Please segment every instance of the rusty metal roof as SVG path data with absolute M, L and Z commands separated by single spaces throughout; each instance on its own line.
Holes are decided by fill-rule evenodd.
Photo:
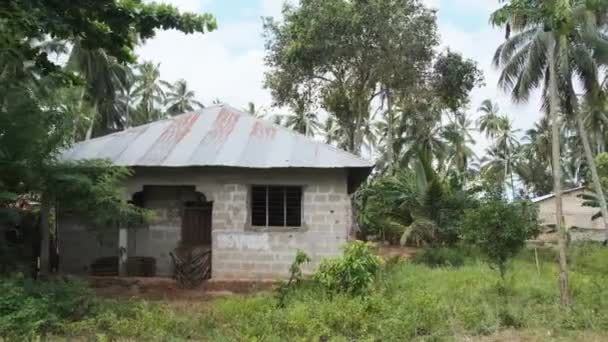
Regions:
M 362 168 L 371 170 L 373 163 L 352 154 L 315 140 L 285 128 L 255 117 L 230 106 L 222 105 L 205 108 L 199 111 L 187 113 L 75 144 L 61 156 L 65 160 L 100 159 L 110 159 L 115 165 L 128 166 L 184 167 L 191 166 L 219 166 L 257 168 Z

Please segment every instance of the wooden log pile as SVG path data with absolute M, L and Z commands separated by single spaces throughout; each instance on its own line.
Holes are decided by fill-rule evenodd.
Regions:
M 208 246 L 191 246 L 186 247 L 180 247 L 170 254 L 174 264 L 174 277 L 180 286 L 187 288 L 193 288 L 198 286 L 211 276 L 211 248 Z

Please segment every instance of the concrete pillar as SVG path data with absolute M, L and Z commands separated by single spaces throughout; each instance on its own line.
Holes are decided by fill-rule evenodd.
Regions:
M 127 276 L 127 270 L 128 248 L 128 229 L 123 227 L 119 227 L 118 250 L 118 270 L 119 276 Z

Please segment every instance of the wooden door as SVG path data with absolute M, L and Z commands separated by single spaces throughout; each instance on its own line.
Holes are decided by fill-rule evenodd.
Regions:
M 212 202 L 201 203 L 196 206 L 187 206 L 184 208 L 184 212 L 182 220 L 182 234 L 181 239 L 182 245 L 187 246 L 211 245 L 212 213 Z

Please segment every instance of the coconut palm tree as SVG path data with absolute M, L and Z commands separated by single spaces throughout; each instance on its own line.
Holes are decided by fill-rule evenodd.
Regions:
M 584 117 L 580 110 L 573 83 L 579 80 L 584 89 L 584 97 L 593 99 L 599 92 L 598 68 L 608 62 L 608 40 L 601 32 L 606 26 L 606 16 L 608 5 L 604 2 L 589 2 L 581 0 L 573 1 L 560 0 L 551 3 L 539 2 L 532 2 L 536 7 L 537 13 L 544 13 L 544 16 L 532 15 L 527 10 L 526 29 L 509 40 L 514 41 L 519 36 L 520 43 L 509 44 L 505 43 L 500 58 L 502 60 L 510 55 L 515 61 L 525 45 L 521 42 L 530 41 L 535 42 L 528 51 L 537 51 L 526 65 L 535 65 L 536 72 L 527 74 L 526 80 L 514 85 L 514 94 L 518 93 L 525 97 L 530 92 L 526 89 L 531 84 L 538 84 L 543 73 L 539 68 L 547 63 L 552 69 L 548 72 L 554 79 L 555 87 L 549 87 L 548 97 L 555 107 L 561 107 L 563 113 L 567 118 L 575 123 L 580 137 L 588 167 L 591 172 L 594 188 L 600 200 L 607 240 L 608 240 L 608 210 L 593 158 L 593 153 L 585 125 Z M 505 80 L 510 84 L 515 71 L 524 67 L 517 67 L 511 62 L 511 72 L 507 72 Z M 559 127 L 554 126 L 553 130 L 558 131 Z M 555 75 L 551 74 L 551 70 L 555 70 Z M 555 143 L 553 148 L 559 150 Z
M 338 123 L 336 119 L 332 115 L 328 115 L 325 121 L 321 126 L 321 130 L 325 138 L 324 141 L 328 144 L 336 144 L 339 146 L 345 145 L 346 142 L 340 138 L 344 136 Z
M 165 81 L 160 82 L 168 89 L 165 92 L 165 104 L 167 107 L 167 113 L 172 116 L 183 113 L 192 111 L 196 109 L 204 108 L 203 104 L 195 99 L 195 92 L 189 89 L 186 80 L 181 79 L 173 84 Z
M 445 126 L 442 133 L 443 137 L 447 143 L 448 149 L 447 170 L 451 170 L 456 174 L 462 185 L 466 184 L 467 178 L 470 172 L 470 162 L 474 160 L 477 157 L 471 147 L 475 142 L 470 132 L 473 130 L 472 121 L 464 114 L 456 114 L 452 122 Z
M 556 223 L 559 228 L 558 236 L 560 273 L 559 275 L 560 297 L 562 304 L 569 304 L 569 297 L 566 252 L 566 232 L 563 223 L 560 152 L 560 117 L 559 113 L 560 109 L 558 71 L 568 58 L 560 54 L 565 46 L 566 37 L 561 34 L 558 27 L 554 27 L 555 20 L 554 15 L 558 15 L 556 4 L 569 6 L 566 0 L 560 0 L 550 3 L 532 1 L 514 0 L 509 2 L 492 14 L 491 21 L 496 25 L 506 26 L 507 40 L 497 48 L 494 58 L 494 64 L 502 69 L 498 84 L 505 89 L 511 89 L 513 100 L 518 101 L 526 101 L 531 91 L 539 86 L 544 85 L 544 93 L 548 98 L 548 107 L 552 124 L 552 164 L 556 210 Z M 511 31 L 517 34 L 511 36 Z
M 243 110 L 253 116 L 257 118 L 261 119 L 265 118 L 266 114 L 265 112 L 260 110 L 256 105 L 254 102 L 248 102 L 246 107 Z
M 136 77 L 137 85 L 134 91 L 134 93 L 139 100 L 137 117 L 135 121 L 138 123 L 145 123 L 161 119 L 163 116 L 162 111 L 158 108 L 163 105 L 165 100 L 165 95 L 160 78 L 160 64 L 147 61 L 138 66 L 138 74 Z
M 477 121 L 478 126 L 481 133 L 485 133 L 486 137 L 493 139 L 498 133 L 500 129 L 499 127 L 500 123 L 499 112 L 499 108 L 498 104 L 494 103 L 489 99 L 485 99 L 481 104 L 477 111 L 482 113 L 482 114 Z
M 589 134 L 590 141 L 593 142 L 592 146 L 596 155 L 605 151 L 606 144 L 606 140 L 605 138 L 608 133 L 608 102 L 603 99 L 594 104 L 588 103 L 588 101 L 584 102 L 581 113 L 583 114 L 586 129 Z
M 93 109 L 93 115 L 90 120 L 85 139 L 89 140 L 92 136 L 107 133 L 108 130 L 118 130 L 123 128 L 123 119 L 120 114 L 115 109 L 117 95 L 123 88 L 128 68 L 120 64 L 113 58 L 107 55 L 104 50 L 100 49 L 91 50 L 81 45 L 80 39 L 75 39 L 67 64 L 67 68 L 79 74 L 85 81 L 85 85 L 82 89 L 81 100 L 82 105 L 86 101 Z
M 136 76 L 131 68 L 125 68 L 125 77 L 123 82 L 123 86 L 117 95 L 116 104 L 117 110 L 122 113 L 121 116 L 122 116 L 125 128 L 129 128 L 132 124 L 132 120 L 131 115 L 133 111 L 133 107 L 135 99 Z
M 284 126 L 307 136 L 314 136 L 321 127 L 316 114 L 308 111 L 299 110 L 289 114 L 283 116 L 283 122 Z

